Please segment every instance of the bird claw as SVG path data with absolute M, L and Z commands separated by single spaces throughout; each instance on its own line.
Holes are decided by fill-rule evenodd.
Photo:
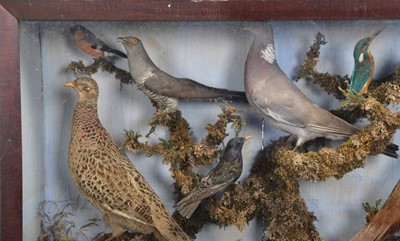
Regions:
M 341 86 L 338 86 L 338 90 L 345 96 L 346 96 L 350 93 L 352 93 L 352 91 L 348 91 L 349 89 L 350 84 L 348 80 L 347 79 L 344 81 L 346 88 L 344 89 L 342 89 Z
M 153 116 L 149 121 L 148 123 L 151 127 L 150 131 L 147 133 L 145 137 L 148 138 L 153 133 L 154 133 L 157 126 L 160 126 L 161 129 L 164 129 L 165 124 L 163 123 L 166 123 L 172 120 L 172 119 L 168 112 L 165 111 L 161 109 L 157 109 Z

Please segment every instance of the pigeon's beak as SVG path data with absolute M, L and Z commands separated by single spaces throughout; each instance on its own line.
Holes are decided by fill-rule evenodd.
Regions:
M 72 82 L 68 82 L 64 84 L 64 87 L 75 88 L 76 88 L 76 85 Z
M 244 139 L 246 141 L 252 138 L 252 136 L 245 136 Z

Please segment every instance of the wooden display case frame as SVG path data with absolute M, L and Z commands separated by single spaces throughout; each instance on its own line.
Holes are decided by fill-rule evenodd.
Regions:
M 233 20 L 344 20 L 367 19 L 400 19 L 400 1 L 386 0 L 269 0 L 262 1 L 258 0 L 169 0 L 56 0 L 0 0 L 0 229 L 0 240 L 15 241 L 22 241 L 22 166 L 20 72 L 19 31 L 18 25 L 19 21 L 66 21 L 75 20 L 108 21 L 141 20 L 208 20 L 212 21 Z

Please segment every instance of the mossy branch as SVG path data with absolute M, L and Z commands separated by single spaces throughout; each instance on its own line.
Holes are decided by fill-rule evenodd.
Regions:
M 237 111 L 234 107 L 221 106 L 222 113 L 218 115 L 219 118 L 216 123 L 212 124 L 207 124 L 205 128 L 209 134 L 201 140 L 200 143 L 195 145 L 194 151 L 194 155 L 198 158 L 202 158 L 208 161 L 200 164 L 206 164 L 211 163 L 213 159 L 217 156 L 217 151 L 215 147 L 222 143 L 225 138 L 228 134 L 226 132 L 226 128 L 229 123 L 232 123 L 232 127 L 235 131 L 237 136 L 240 131 L 245 124 L 239 115 L 237 115 Z
M 243 230 L 246 224 L 256 216 L 262 217 L 267 225 L 265 228 L 265 234 L 269 239 L 276 240 L 321 240 L 313 224 L 316 219 L 314 215 L 308 211 L 305 203 L 299 192 L 298 180 L 287 175 L 283 175 L 277 171 L 280 164 L 276 160 L 271 158 L 277 145 L 273 144 L 268 146 L 265 150 L 258 153 L 255 163 L 248 178 L 241 184 L 237 184 L 231 189 L 224 193 L 221 199 L 221 205 L 212 205 L 212 203 L 207 207 L 214 222 L 221 226 L 236 225 L 239 230 Z
M 315 38 L 314 42 L 310 48 L 310 49 L 306 54 L 307 57 L 303 64 L 300 65 L 300 69 L 298 74 L 298 78 L 306 78 L 312 76 L 314 80 L 314 84 L 318 84 L 325 91 L 329 94 L 333 94 L 337 99 L 343 99 L 344 97 L 340 90 L 339 92 L 338 86 L 345 90 L 347 87 L 346 82 L 349 78 L 346 76 L 343 77 L 339 75 L 334 75 L 327 73 L 321 73 L 316 70 L 316 67 L 319 61 L 320 52 L 321 46 L 327 44 L 324 35 L 318 32 Z
M 73 61 L 67 66 L 66 71 L 67 72 L 71 72 L 83 74 L 90 76 L 96 73 L 97 73 L 98 69 L 114 74 L 116 79 L 120 80 L 121 83 L 126 84 L 130 84 L 134 83 L 134 81 L 131 75 L 128 71 L 121 69 L 117 67 L 111 62 L 108 60 L 104 58 L 95 58 L 93 63 L 89 66 L 85 66 L 81 60 L 77 62 Z
M 219 153 L 219 147 L 223 142 L 227 135 L 226 130 L 227 126 L 231 123 L 237 134 L 245 123 L 238 114 L 237 110 L 232 107 L 221 106 L 222 112 L 218 115 L 218 119 L 215 123 L 206 125 L 205 128 L 208 133 L 198 144 L 194 141 L 190 131 L 190 126 L 182 116 L 179 110 L 173 113 L 165 113 L 161 111 L 157 111 L 149 123 L 152 127 L 150 135 L 156 126 L 167 127 L 169 135 L 169 140 L 160 139 L 160 143 L 153 145 L 149 145 L 147 141 L 143 143 L 139 141 L 142 136 L 132 131 L 128 131 L 126 135 L 127 139 L 123 146 L 129 150 L 134 152 L 145 151 L 147 155 L 161 154 L 164 158 L 163 162 L 171 164 L 171 169 L 172 175 L 176 181 L 175 186 L 177 192 L 182 195 L 188 193 L 199 184 L 200 178 L 197 174 L 193 172 L 193 168 L 198 166 L 212 163 Z M 205 215 L 196 215 L 196 221 L 186 221 L 177 215 L 174 215 L 190 236 L 198 232 L 205 223 L 213 221 L 210 215 Z M 201 206 L 199 210 L 205 211 Z
M 223 141 L 227 135 L 226 130 L 229 123 L 236 124 L 238 132 L 244 123 L 238 114 L 236 109 L 232 107 L 221 107 L 222 113 L 218 115 L 218 120 L 213 124 L 207 124 L 205 128 L 208 133 L 198 144 L 194 141 L 190 131 L 190 126 L 182 116 L 180 111 L 168 114 L 169 113 L 157 112 L 150 121 L 151 126 L 163 126 L 167 127 L 169 135 L 169 140 L 160 139 L 160 143 L 152 146 L 145 142 L 140 144 L 138 136 L 134 137 L 134 131 L 123 145 L 129 150 L 134 152 L 145 151 L 148 155 L 159 154 L 164 157 L 164 163 L 171 163 L 171 170 L 177 182 L 180 192 L 186 194 L 198 183 L 198 176 L 192 172 L 193 167 L 212 163 L 218 154 L 218 147 Z
M 327 44 L 327 41 L 325 41 L 325 37 L 322 33 L 318 32 L 315 38 L 314 43 L 310 46 L 310 50 L 306 53 L 307 58 L 301 66 L 298 74 L 298 78 L 305 78 L 315 73 L 315 69 L 318 62 L 320 53 L 321 45 L 323 45 Z
M 337 149 L 327 148 L 323 148 L 318 152 L 299 153 L 294 151 L 289 150 L 285 143 L 281 142 L 275 143 L 274 154 L 268 157 L 270 162 L 272 158 L 276 158 L 280 166 L 276 169 L 283 176 L 293 176 L 297 179 L 305 179 L 315 181 L 322 181 L 331 177 L 340 178 L 348 172 L 356 168 L 364 166 L 364 159 L 370 155 L 376 155 L 382 152 L 390 142 L 395 132 L 400 126 L 400 114 L 392 112 L 385 106 L 380 103 L 373 98 L 371 97 L 365 99 L 361 108 L 368 113 L 371 123 L 352 136 Z

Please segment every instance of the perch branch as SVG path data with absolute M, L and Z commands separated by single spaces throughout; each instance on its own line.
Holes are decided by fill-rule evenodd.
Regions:
M 111 62 L 104 58 L 95 58 L 93 63 L 89 66 L 85 66 L 81 60 L 77 62 L 72 61 L 66 68 L 66 72 L 71 72 L 84 74 L 90 76 L 96 73 L 97 73 L 98 69 L 114 74 L 116 79 L 120 80 L 121 83 L 126 84 L 130 84 L 134 83 L 133 79 L 131 75 L 128 71 L 121 69 L 117 67 Z

